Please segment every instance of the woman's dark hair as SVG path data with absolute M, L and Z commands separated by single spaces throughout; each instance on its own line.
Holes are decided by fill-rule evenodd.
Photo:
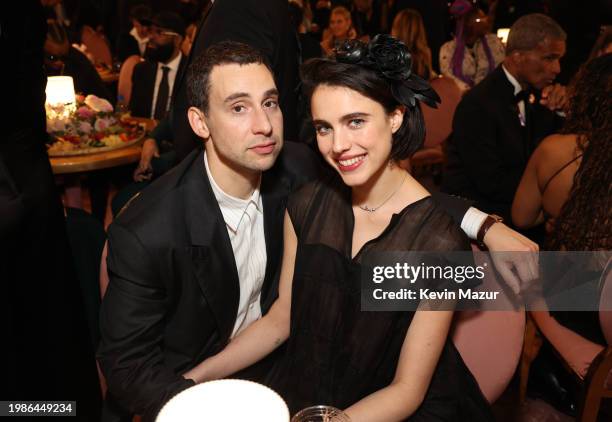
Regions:
M 612 167 L 609 162 L 612 155 L 612 121 L 610 117 L 612 110 L 612 54 L 607 54 L 587 62 L 581 69 L 570 87 L 569 93 L 570 103 L 566 121 L 562 133 L 578 135 L 577 148 L 583 154 L 581 163 L 575 175 L 570 193 L 556 221 L 553 233 L 548 243 L 548 247 L 553 250 L 583 251 L 588 250 L 612 250 L 612 223 L 611 219 L 612 201 Z
M 334 59 L 311 59 L 302 66 L 301 72 L 304 96 L 309 103 L 316 88 L 321 85 L 343 87 L 351 89 L 380 104 L 389 115 L 399 107 L 405 106 L 403 121 L 399 129 L 394 133 L 390 159 L 397 161 L 408 158 L 422 147 L 425 136 L 425 128 L 423 116 L 418 102 L 423 101 L 434 107 L 440 99 L 428 83 L 411 72 L 411 57 L 405 45 L 393 37 L 386 35 L 378 35 L 367 45 L 357 40 L 348 40 L 340 47 Z

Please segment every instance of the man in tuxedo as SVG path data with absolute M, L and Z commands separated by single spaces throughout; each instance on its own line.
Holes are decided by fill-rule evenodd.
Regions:
M 560 70 L 559 62 L 565 51 L 565 33 L 556 22 L 543 14 L 530 14 L 521 18 L 512 26 L 506 49 L 506 56 L 502 64 L 463 97 L 456 110 L 453 121 L 453 133 L 447 148 L 447 164 L 443 178 L 442 189 L 446 192 L 463 196 L 475 201 L 477 207 L 488 213 L 495 213 L 510 221 L 510 210 L 515 191 L 531 154 L 541 139 L 561 126 L 563 119 L 555 112 L 562 108 L 565 102 L 565 89 L 561 86 L 552 84 Z
M 180 48 L 185 32 L 186 27 L 182 17 L 172 12 L 163 11 L 157 14 L 152 20 L 152 24 L 149 31 L 149 41 L 145 55 L 146 60 L 138 64 L 134 68 L 132 76 L 132 92 L 129 107 L 133 116 L 151 118 L 160 120 L 165 117 L 170 107 L 170 101 L 173 95 L 176 80 L 180 77 L 187 63 L 187 59 L 182 54 Z
M 282 222 L 287 194 L 299 184 L 318 175 L 317 160 L 306 146 L 287 142 L 283 148 L 283 125 L 278 93 L 268 60 L 259 52 L 244 44 L 221 43 L 211 48 L 191 66 L 189 78 L 190 107 L 188 112 L 190 127 L 204 142 L 204 152 L 199 147 L 170 172 L 161 177 L 132 202 L 110 227 L 108 235 L 108 269 L 110 281 L 101 309 L 101 343 L 98 357 L 110 390 L 104 420 L 112 420 L 109 410 L 143 415 L 145 421 L 152 421 L 162 405 L 175 394 L 193 384 L 180 375 L 206 358 L 222 350 L 232 337 L 268 309 L 276 295 L 282 248 Z
M 283 112 L 284 132 L 285 140 L 298 141 L 297 91 L 299 82 L 297 37 L 288 17 L 288 2 L 284 0 L 243 0 L 239 2 L 228 0 L 216 0 L 206 8 L 192 48 L 189 61 L 193 61 L 209 47 L 219 41 L 231 40 L 248 44 L 262 51 L 271 64 L 275 79 L 280 95 L 280 105 Z M 182 77 L 178 82 L 173 105 L 173 130 L 177 161 L 181 160 L 200 143 L 191 129 L 186 117 L 188 108 L 186 79 Z

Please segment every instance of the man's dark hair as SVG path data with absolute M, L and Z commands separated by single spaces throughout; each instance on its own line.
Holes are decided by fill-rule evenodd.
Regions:
M 506 56 L 515 51 L 527 51 L 535 49 L 538 45 L 546 39 L 566 41 L 566 34 L 556 21 L 544 14 L 535 13 L 523 16 L 516 21 L 512 26 L 509 33 L 506 48 Z
M 187 78 L 187 93 L 190 106 L 195 106 L 205 113 L 208 113 L 210 86 L 210 75 L 214 67 L 219 65 L 230 64 L 246 65 L 251 64 L 264 64 L 273 74 L 271 65 L 265 55 L 255 48 L 246 44 L 232 41 L 222 41 L 211 46 L 192 63 L 189 67 Z
M 376 71 L 356 64 L 343 63 L 328 59 L 312 59 L 304 63 L 301 70 L 304 95 L 309 103 L 316 88 L 321 85 L 336 87 L 345 87 L 353 90 L 368 98 L 381 104 L 385 111 L 390 114 L 401 105 L 394 96 L 389 81 Z M 394 160 L 402 160 L 410 157 L 423 146 L 425 131 L 423 116 L 419 105 L 415 107 L 406 107 L 402 123 L 399 129 L 392 135 L 392 146 L 390 158 Z

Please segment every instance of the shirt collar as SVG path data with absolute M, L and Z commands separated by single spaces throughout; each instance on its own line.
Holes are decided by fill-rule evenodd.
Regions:
M 507 78 L 513 86 L 514 88 L 514 95 L 518 94 L 522 89 L 521 85 L 520 84 L 512 74 L 507 70 L 503 64 L 502 63 L 502 68 Z
M 182 57 L 182 54 L 179 50 L 179 54 L 176 57 L 166 64 L 162 63 L 158 63 L 158 71 L 163 66 L 169 67 L 174 72 L 178 71 L 179 64 Z
M 235 233 L 237 231 L 246 214 L 250 214 L 251 220 L 253 219 L 252 212 L 254 210 L 261 213 L 263 208 L 260 193 L 261 177 L 257 186 L 249 199 L 243 199 L 232 196 L 226 193 L 218 186 L 213 177 L 209 167 L 206 152 L 204 152 L 204 158 L 206 173 L 211 185 L 215 197 L 220 207 L 225 223 Z

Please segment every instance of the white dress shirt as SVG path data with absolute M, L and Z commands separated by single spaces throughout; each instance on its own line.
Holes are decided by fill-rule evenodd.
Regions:
M 153 100 L 152 98 L 151 113 L 150 118 L 154 120 L 154 114 L 155 114 L 157 98 L 160 84 L 162 79 L 163 73 L 162 67 L 166 66 L 170 68 L 168 72 L 168 82 L 169 90 L 168 101 L 165 110 L 168 111 L 171 101 L 173 91 L 173 87 L 174 83 L 178 70 L 179 65 L 182 58 L 182 53 L 178 52 L 180 53 L 168 63 L 157 63 L 157 71 L 154 85 Z
M 514 87 L 514 96 L 521 92 L 522 88 L 520 84 L 512 74 L 502 65 L 502 68 L 507 78 Z M 522 126 L 526 126 L 525 105 L 524 100 L 518 101 L 519 114 L 519 118 Z
M 232 333 L 232 338 L 245 328 L 261 317 L 260 297 L 264 278 L 267 259 L 263 220 L 263 205 L 259 185 L 254 191 L 250 198 L 246 200 L 231 196 L 224 192 L 216 183 L 210 171 L 206 154 L 204 154 L 206 172 L 216 199 L 220 207 L 227 229 L 232 246 L 239 280 L 240 296 L 237 316 Z

